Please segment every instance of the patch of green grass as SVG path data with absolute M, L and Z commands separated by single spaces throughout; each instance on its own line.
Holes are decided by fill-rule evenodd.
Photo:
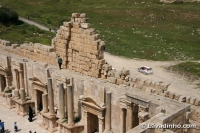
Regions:
M 100 34 L 104 41 L 105 39 L 107 51 L 115 55 L 123 56 L 131 58 L 137 58 L 153 60 L 196 60 L 200 59 L 200 46 L 199 48 L 200 40 L 200 24 L 199 26 L 200 18 L 200 3 L 182 3 L 166 4 L 160 3 L 156 0 L 140 1 L 142 0 L 101 0 L 56 0 L 52 1 L 48 0 L 31 0 L 33 1 L 19 0 L 13 2 L 13 0 L 1 0 L 0 5 L 12 8 L 18 12 L 20 16 L 25 17 L 29 16 L 31 18 L 46 25 L 51 25 L 58 28 L 65 21 L 70 21 L 71 14 L 74 12 L 85 12 L 89 18 L 89 22 Z
M 173 65 L 173 69 L 175 69 L 179 71 L 181 71 L 187 74 L 188 75 L 193 75 L 198 78 L 200 78 L 200 63 L 196 62 L 182 62 L 184 63 L 180 63 L 174 66 Z
M 51 45 L 51 41 L 55 34 L 50 32 L 41 30 L 38 28 L 34 26 L 29 25 L 24 23 L 23 23 L 19 25 L 11 25 L 8 27 L 6 27 L 2 25 L 0 25 L 0 39 L 8 40 L 13 44 L 19 44 L 32 42 L 35 43 L 41 43 L 47 45 Z

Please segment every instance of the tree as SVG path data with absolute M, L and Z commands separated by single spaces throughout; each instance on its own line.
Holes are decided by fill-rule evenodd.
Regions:
M 3 25 L 8 25 L 17 23 L 18 19 L 18 15 L 17 12 L 14 11 L 8 8 L 4 7 L 0 7 L 0 23 L 5 24 Z

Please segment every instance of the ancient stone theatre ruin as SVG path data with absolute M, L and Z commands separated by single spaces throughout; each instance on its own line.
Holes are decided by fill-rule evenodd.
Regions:
M 51 46 L 46 46 L 38 43 L 20 44 L 12 44 L 8 41 L 4 40 L 0 40 L 0 100 L 7 108 L 14 108 L 16 115 L 26 116 L 30 105 L 33 108 L 36 115 L 41 115 L 42 119 L 40 126 L 51 132 L 68 133 L 149 133 L 200 133 L 200 99 L 193 97 L 187 97 L 168 91 L 169 84 L 156 82 L 142 79 L 132 76 L 129 70 L 124 69 L 120 71 L 112 70 L 112 66 L 106 63 L 104 56 L 104 51 L 105 43 L 96 32 L 95 29 L 91 28 L 85 13 L 73 13 L 70 22 L 64 22 L 53 39 Z M 143 125 L 153 124 L 197 124 L 196 128 L 166 128 L 162 129 L 156 128 L 149 128 Z M 57 59 L 59 54 L 63 60 L 62 70 L 58 70 Z

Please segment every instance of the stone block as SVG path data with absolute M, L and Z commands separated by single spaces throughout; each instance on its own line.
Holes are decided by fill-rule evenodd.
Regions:
M 191 97 L 189 96 L 187 96 L 186 99 L 186 103 L 190 103 L 190 101 Z
M 86 18 L 86 13 L 81 13 L 80 16 L 80 18 Z
M 86 29 L 90 27 L 90 23 L 81 23 L 81 28 L 82 28 Z
M 128 82 L 124 81 L 123 84 L 127 86 L 130 86 L 130 82 Z
M 80 15 L 80 13 L 72 13 L 72 17 L 74 18 L 78 18 Z
M 125 78 L 126 83 L 127 82 L 131 80 L 129 80 L 130 76 L 128 74 Z
M 182 95 L 176 94 L 175 95 L 175 100 L 177 100 L 178 101 L 180 96 Z
M 12 44 L 12 47 L 15 48 L 19 47 L 21 45 L 17 44 Z
M 130 83 L 130 87 L 134 87 L 135 83 L 131 82 Z
M 188 120 L 192 117 L 193 113 L 191 112 L 186 112 L 186 119 Z
M 138 113 L 138 117 L 145 121 L 149 118 L 149 114 L 146 112 L 142 111 Z
M 112 70 L 112 66 L 107 64 L 104 64 L 103 66 L 103 70 L 107 71 Z
M 108 77 L 107 80 L 108 78 L 108 82 L 115 84 L 116 84 L 117 79 L 113 77 Z
M 71 27 L 71 22 L 63 22 L 63 25 L 66 27 Z
M 156 89 L 156 92 L 154 92 L 158 95 L 159 95 L 163 92 L 162 91 L 161 89 Z
M 114 77 L 120 79 L 121 75 L 120 76 L 120 72 L 116 71 L 115 70 L 114 74 L 115 72 Z
M 88 19 L 89 18 L 81 18 L 81 23 L 86 23 Z
M 169 97 L 170 99 L 174 99 L 175 97 L 175 93 L 171 92 L 169 92 Z
M 186 102 L 186 97 L 184 96 L 180 96 L 178 100 L 180 102 Z
M 142 87 L 141 85 L 137 84 L 136 85 L 135 83 L 134 88 L 139 89 L 143 88 Z
M 196 100 L 196 98 L 195 97 L 191 97 L 190 102 L 190 104 L 194 105 Z
M 126 76 L 129 75 L 130 75 L 130 70 L 122 69 L 122 75 Z
M 149 94 L 153 93 L 152 92 L 152 88 L 146 87 L 146 92 Z
M 73 28 L 75 29 L 79 29 L 80 28 L 80 24 L 75 22 L 74 24 L 73 22 Z
M 114 77 L 115 75 L 115 71 L 114 70 L 110 70 L 109 72 L 108 70 L 108 75 L 106 76 L 110 77 Z
M 197 98 L 195 101 L 195 105 L 194 103 L 195 106 L 200 106 L 200 99 Z
M 119 84 L 117 85 L 122 84 L 123 84 L 124 81 L 121 79 L 117 79 L 116 84 Z

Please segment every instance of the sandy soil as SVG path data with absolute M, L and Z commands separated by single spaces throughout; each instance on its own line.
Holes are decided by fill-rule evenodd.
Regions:
M 157 82 L 161 81 L 168 84 L 171 84 L 168 89 L 170 91 L 186 96 L 190 96 L 199 97 L 200 93 L 200 89 L 196 89 L 196 85 L 195 84 L 188 81 L 186 81 L 186 79 L 181 76 L 177 74 L 175 74 L 165 70 L 163 67 L 169 66 L 178 63 L 178 62 L 157 61 L 153 61 L 136 59 L 129 59 L 112 55 L 106 52 L 105 51 L 104 57 L 109 64 L 118 71 L 124 68 L 130 70 L 132 76 L 139 77 L 139 78 L 148 79 L 153 81 L 157 81 Z M 141 73 L 137 72 L 137 68 L 142 66 L 148 66 L 153 68 L 153 72 L 155 72 L 151 75 L 145 75 Z

